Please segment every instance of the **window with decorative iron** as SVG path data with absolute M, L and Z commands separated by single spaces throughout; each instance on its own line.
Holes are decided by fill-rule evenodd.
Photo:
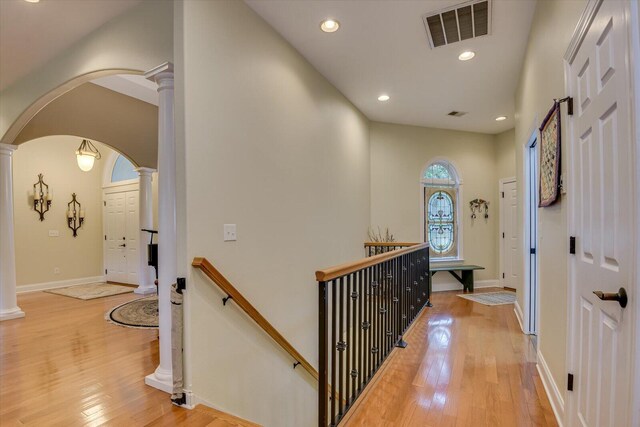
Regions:
M 427 216 L 428 240 L 431 248 L 435 254 L 441 255 L 449 253 L 453 247 L 455 230 L 455 215 L 454 204 L 452 196 L 443 190 L 435 191 L 428 199 Z

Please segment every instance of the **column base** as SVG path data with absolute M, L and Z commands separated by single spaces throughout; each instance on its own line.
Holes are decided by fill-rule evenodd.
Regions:
M 173 382 L 172 373 L 158 367 L 155 372 L 145 377 L 145 384 L 170 394 L 172 394 L 173 390 Z
M 4 310 L 0 311 L 0 321 L 11 320 L 11 319 L 24 318 L 25 314 L 19 307 L 15 307 L 17 308 L 6 310 Z
M 157 290 L 156 286 L 152 285 L 150 286 L 138 286 L 134 291 L 135 294 L 143 295 L 156 294 Z

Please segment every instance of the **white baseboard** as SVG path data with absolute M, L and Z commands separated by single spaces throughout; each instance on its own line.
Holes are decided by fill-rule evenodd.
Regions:
M 456 281 L 457 282 L 436 283 L 432 283 L 432 292 L 437 292 L 457 290 L 462 290 L 463 288 L 462 284 Z M 474 282 L 474 289 L 484 288 L 491 287 L 500 287 L 500 281 L 496 279 L 497 280 L 483 280 Z
M 559 390 L 559 389 L 550 372 L 542 353 L 538 349 L 537 354 L 537 369 L 540 375 L 544 387 L 551 405 L 559 427 L 563 427 L 564 413 L 564 400 L 562 395 Z
M 525 333 L 523 325 L 524 325 L 523 318 L 524 317 L 523 312 L 517 300 L 516 300 L 514 304 L 514 311 L 522 332 Z
M 22 293 L 46 290 L 66 287 L 86 284 L 95 283 L 99 283 L 106 282 L 106 276 L 95 276 L 93 277 L 89 277 L 42 283 L 33 284 L 17 286 L 16 291 L 18 293 Z

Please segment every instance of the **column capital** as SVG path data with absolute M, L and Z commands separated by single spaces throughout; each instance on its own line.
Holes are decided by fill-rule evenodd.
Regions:
M 10 144 L 0 143 L 0 153 L 1 155 L 5 155 L 12 156 L 13 152 L 19 148 L 17 147 L 19 146 Z
M 145 167 L 141 167 L 134 169 L 137 173 L 138 171 L 139 176 L 151 176 L 155 171 L 156 173 L 156 169 Z
M 173 88 L 174 73 L 173 68 L 173 64 L 170 62 L 166 62 L 148 71 L 144 74 L 145 78 L 158 84 L 159 85 L 158 92 L 162 89 L 169 88 Z

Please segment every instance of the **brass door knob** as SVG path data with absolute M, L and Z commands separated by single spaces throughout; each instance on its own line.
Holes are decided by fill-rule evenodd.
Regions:
M 593 293 L 600 299 L 604 301 L 617 301 L 623 309 L 627 306 L 628 300 L 627 294 L 625 289 L 621 287 L 617 293 L 607 293 L 600 291 L 593 291 Z

